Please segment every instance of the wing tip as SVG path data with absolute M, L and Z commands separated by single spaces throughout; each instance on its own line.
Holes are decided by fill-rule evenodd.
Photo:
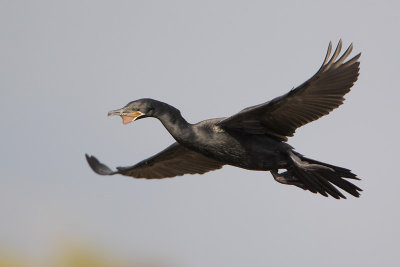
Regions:
M 321 66 L 318 72 L 326 71 L 332 68 L 336 68 L 342 65 L 347 65 L 347 66 L 355 63 L 360 58 L 361 54 L 361 52 L 346 62 L 345 63 L 346 58 L 350 55 L 353 49 L 353 43 L 351 43 L 347 49 L 337 61 L 337 59 L 341 51 L 342 47 L 342 39 L 340 39 L 332 56 L 331 58 L 330 55 L 332 47 L 332 42 L 330 41 L 329 43 L 328 50 L 322 65 Z
M 90 156 L 87 154 L 85 154 L 85 157 L 89 165 L 94 172 L 100 175 L 112 175 L 116 173 L 117 172 L 112 171 L 109 167 L 102 163 L 94 156 Z

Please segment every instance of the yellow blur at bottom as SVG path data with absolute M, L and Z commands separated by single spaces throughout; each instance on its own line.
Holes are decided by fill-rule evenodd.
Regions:
M 70 249 L 65 249 L 56 256 L 51 256 L 47 259 L 43 259 L 38 262 L 33 262 L 26 260 L 20 258 L 14 254 L 12 257 L 5 255 L 0 252 L 0 267 L 162 267 L 166 266 L 152 263 L 135 262 L 117 260 L 114 258 L 110 258 L 106 256 L 102 253 L 94 252 L 90 250 L 73 248 L 74 249 L 68 248 Z

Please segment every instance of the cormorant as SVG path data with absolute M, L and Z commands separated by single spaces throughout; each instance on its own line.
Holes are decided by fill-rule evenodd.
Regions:
M 118 167 L 115 172 L 100 162 L 93 156 L 86 155 L 87 161 L 95 173 L 102 175 L 109 175 L 120 174 L 137 178 L 158 179 L 179 176 L 186 174 L 201 174 L 221 168 L 226 164 L 250 170 L 270 171 L 275 180 L 283 184 L 293 185 L 306 190 L 326 196 L 330 195 L 336 199 L 347 198 L 337 189 L 340 188 L 353 196 L 359 197 L 361 189 L 346 179 L 360 180 L 348 169 L 335 166 L 308 158 L 295 151 L 293 147 L 286 143 L 287 139 L 292 136 L 297 128 L 326 115 L 343 103 L 345 94 L 349 92 L 359 75 L 359 63 L 360 53 L 349 60 L 345 61 L 352 50 L 352 43 L 339 59 L 342 44 L 340 40 L 334 53 L 330 59 L 332 46 L 330 42 L 328 50 L 322 65 L 315 75 L 301 85 L 285 94 L 265 103 L 246 108 L 231 117 L 211 119 L 194 124 L 188 123 L 181 115 L 179 110 L 165 103 L 151 99 L 141 99 L 128 103 L 125 107 L 108 112 L 109 116 L 117 115 L 122 117 L 123 125 L 142 118 L 151 117 L 157 118 L 174 138 L 176 142 L 157 154 L 132 166 L 126 167 Z M 279 173 L 280 168 L 287 170 Z

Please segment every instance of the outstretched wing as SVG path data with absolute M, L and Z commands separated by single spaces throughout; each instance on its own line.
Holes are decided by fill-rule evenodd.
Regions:
M 179 176 L 186 174 L 202 174 L 214 170 L 222 168 L 224 164 L 216 160 L 207 157 L 201 154 L 186 148 L 177 143 L 175 143 L 157 154 L 130 167 L 117 167 L 117 171 L 113 171 L 108 167 L 99 161 L 94 156 L 90 156 L 86 154 L 86 158 L 93 171 L 101 175 L 109 175 L 120 174 L 137 178 L 158 179 Z
M 293 136 L 296 129 L 325 115 L 343 103 L 345 94 L 349 92 L 359 75 L 359 63 L 360 53 L 346 62 L 345 61 L 353 49 L 352 43 L 338 60 L 342 45 L 341 39 L 333 55 L 329 60 L 332 47 L 330 42 L 325 59 L 321 67 L 315 75 L 301 85 L 287 93 L 268 102 L 247 108 L 238 113 L 219 122 L 218 125 L 224 128 L 237 130 L 252 134 L 267 134 L 281 141 L 287 141 L 287 137 Z

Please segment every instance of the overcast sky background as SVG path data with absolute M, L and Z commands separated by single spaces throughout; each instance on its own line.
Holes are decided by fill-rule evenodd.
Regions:
M 93 245 L 119 257 L 136 259 L 153 258 L 172 266 L 193 267 L 216 266 L 398 266 L 400 226 L 399 133 L 398 77 L 400 69 L 399 1 L 253 1 L 2 1 L 0 5 L 0 111 L 1 120 L 0 250 L 16 252 L 30 258 L 40 258 L 52 253 L 59 244 L 73 241 Z M 335 45 L 341 37 L 346 48 L 353 41 L 353 55 L 362 51 L 360 77 L 341 107 L 329 115 L 298 130 L 289 143 L 306 156 L 351 169 L 363 179 L 356 184 L 365 190 L 360 199 L 335 200 L 276 183 L 268 172 L 252 172 L 229 166 L 212 173 L 155 181 L 130 179 L 122 176 L 102 177 L 91 172 L 84 158 L 85 153 L 93 154 L 111 167 L 130 165 L 158 152 L 172 143 L 173 139 L 157 120 L 148 118 L 123 127 L 120 119 L 105 116 L 109 110 L 122 107 L 129 101 L 145 97 L 155 98 L 177 107 L 188 121 L 196 122 L 204 119 L 231 115 L 245 107 L 263 102 L 280 95 L 309 78 L 317 71 L 324 58 L 329 41 Z

